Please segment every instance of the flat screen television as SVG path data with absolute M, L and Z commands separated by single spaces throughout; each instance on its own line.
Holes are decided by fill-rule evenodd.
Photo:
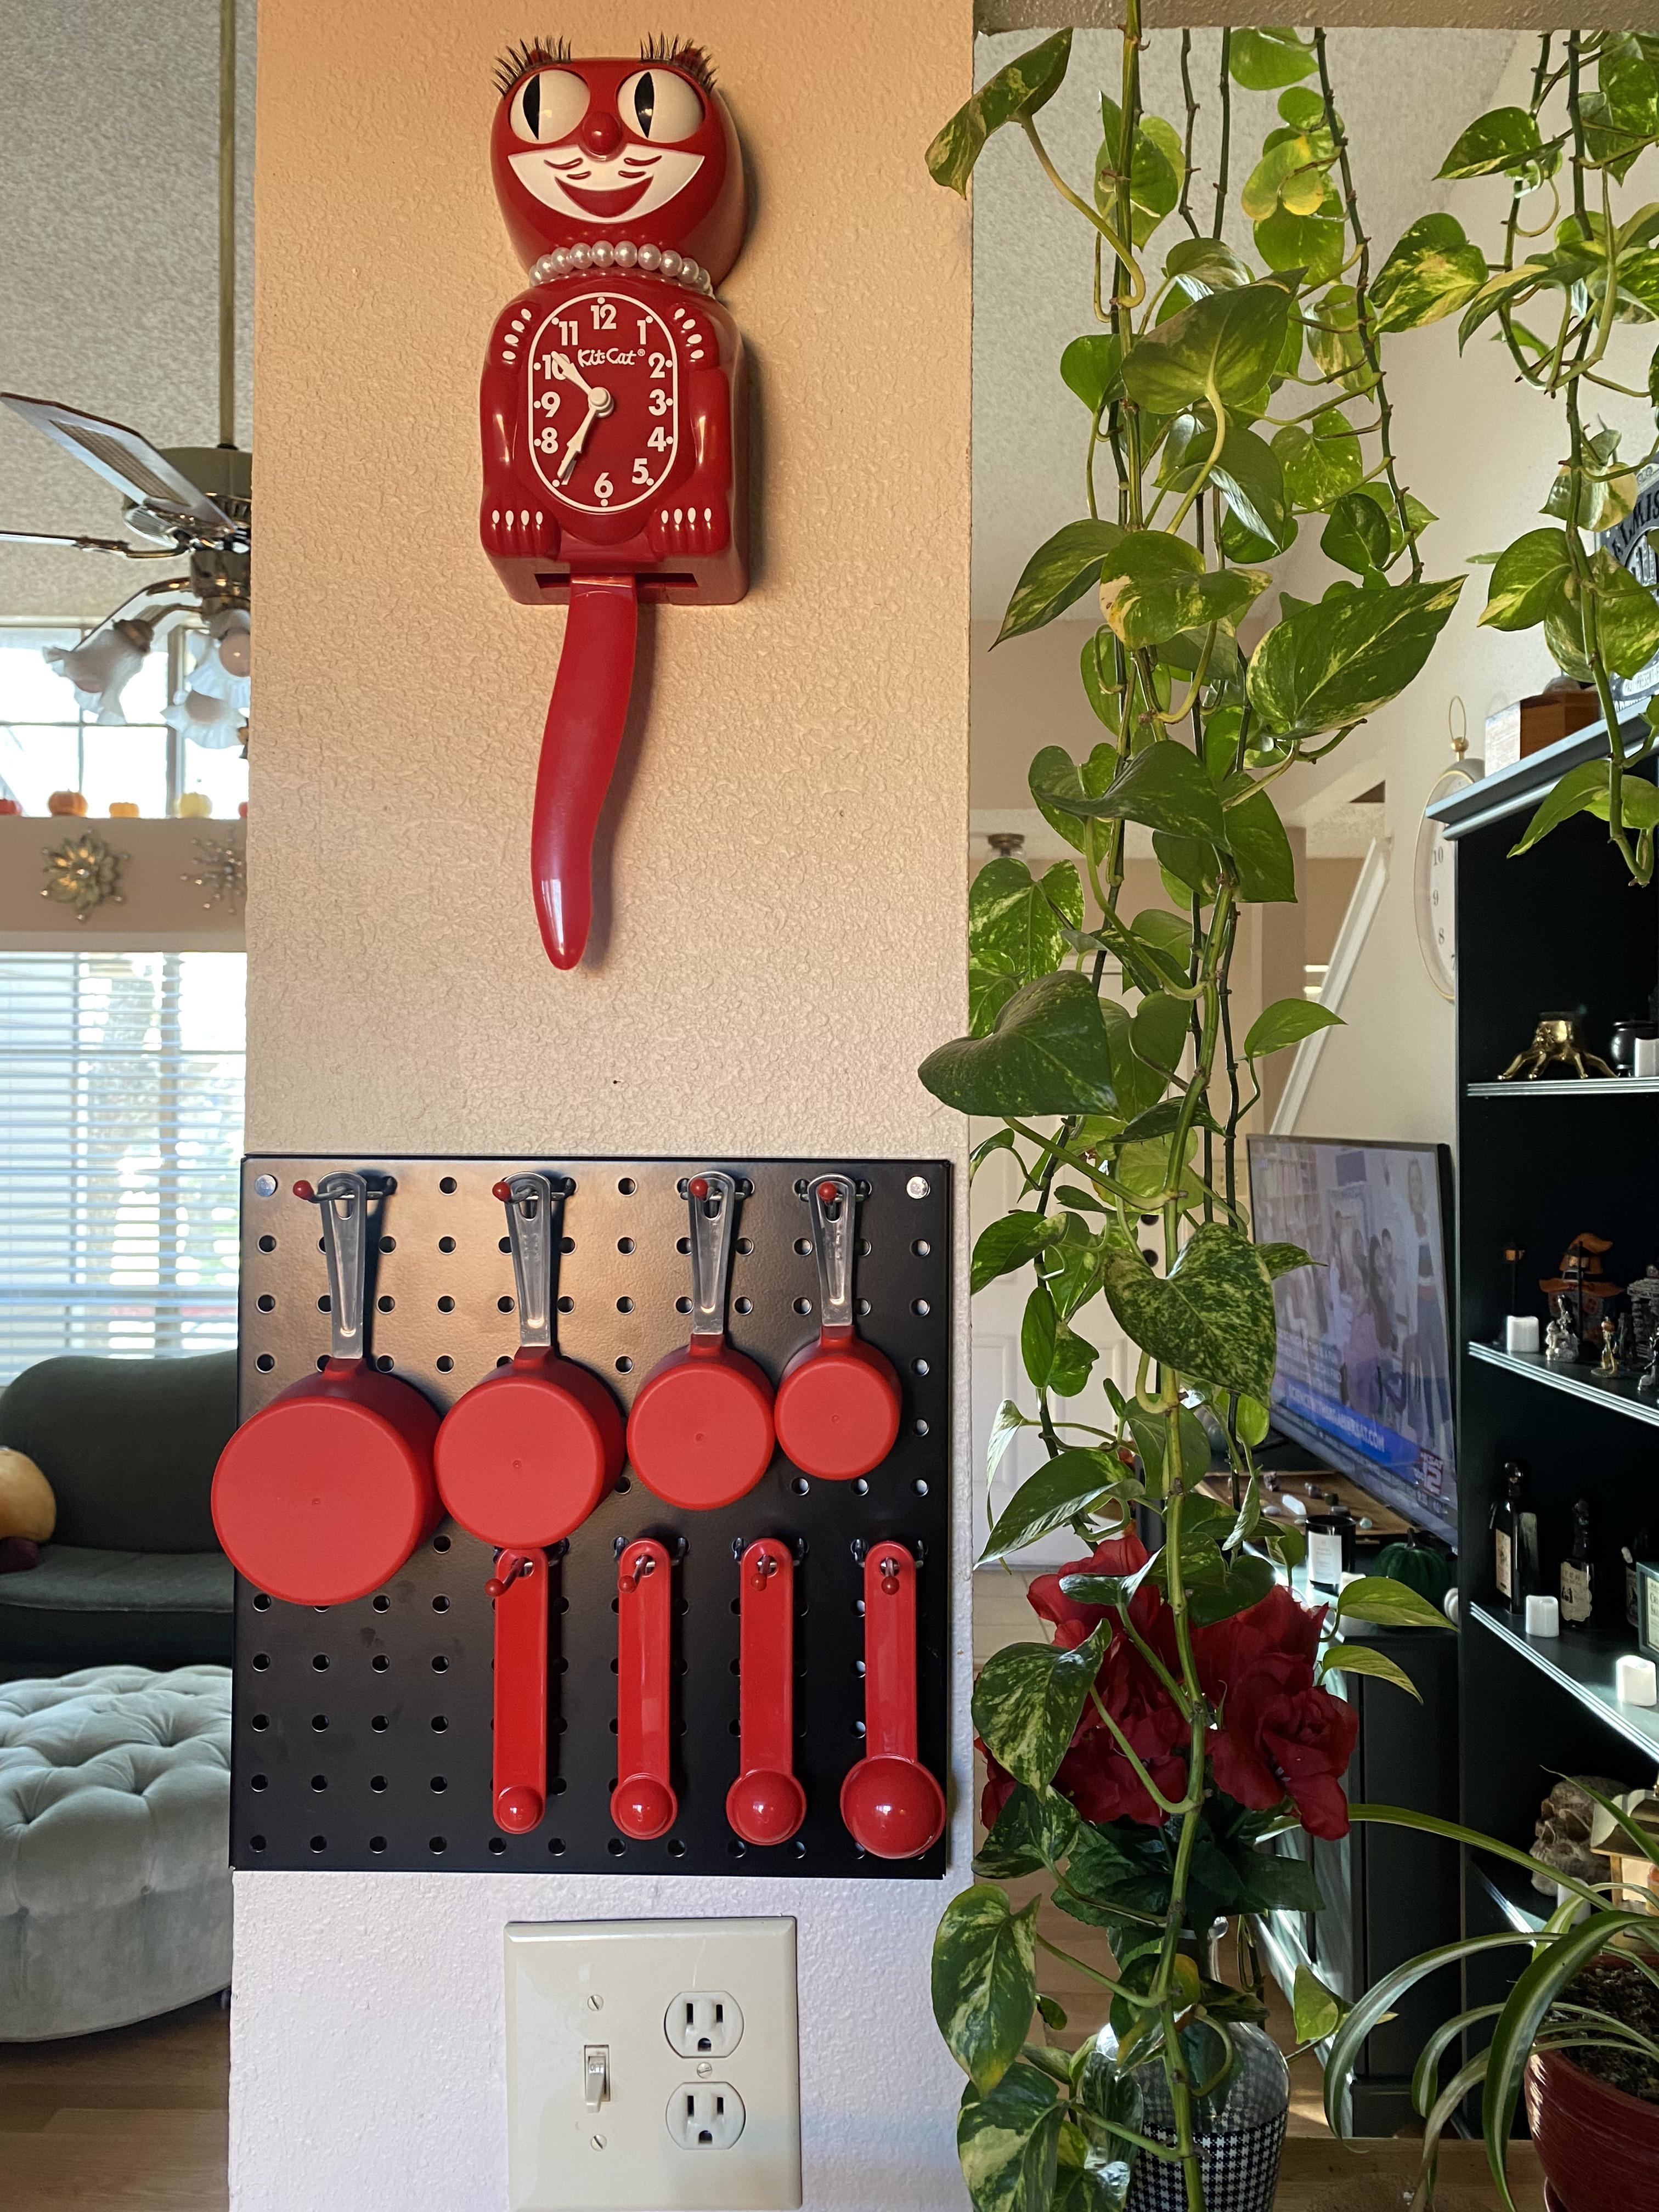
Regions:
M 1417 1524 L 1456 1543 L 1456 1498 L 1450 1328 L 1445 1229 L 1449 1215 L 1449 1151 L 1443 1146 L 1251 1135 L 1248 1152 L 1254 1232 L 1259 1242 L 1289 1242 L 1310 1252 L 1315 1264 L 1280 1274 L 1274 1282 L 1279 1350 L 1269 1411 L 1278 1429 Z

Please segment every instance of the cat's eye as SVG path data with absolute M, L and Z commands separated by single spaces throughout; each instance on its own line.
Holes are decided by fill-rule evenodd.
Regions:
M 588 87 L 580 76 L 565 69 L 550 68 L 538 70 L 526 79 L 514 95 L 508 120 L 515 137 L 539 144 L 556 142 L 567 137 L 581 119 L 588 106 Z
M 618 108 L 624 126 L 636 136 L 654 143 L 676 143 L 690 136 L 702 124 L 704 111 L 702 98 L 690 81 L 672 70 L 659 68 L 637 72 L 624 82 L 618 94 Z

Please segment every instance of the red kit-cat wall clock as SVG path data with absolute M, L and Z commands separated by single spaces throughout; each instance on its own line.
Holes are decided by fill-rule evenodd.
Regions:
M 566 969 L 580 961 L 592 923 L 592 848 L 628 712 L 640 601 L 732 604 L 747 590 L 744 352 L 734 320 L 712 295 L 740 252 L 747 212 L 741 161 L 733 125 L 700 48 L 653 40 L 634 58 L 571 58 L 564 41 L 519 47 L 501 63 L 491 144 L 493 179 L 507 230 L 532 282 L 504 308 L 493 330 L 481 388 L 483 546 L 512 597 L 526 604 L 568 603 L 567 629 L 543 739 L 534 802 L 531 870 L 538 921 L 549 959 Z

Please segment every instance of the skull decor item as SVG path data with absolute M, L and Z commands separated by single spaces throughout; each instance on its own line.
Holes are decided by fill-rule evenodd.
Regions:
M 592 847 L 623 733 L 631 686 L 639 600 L 733 604 L 747 591 L 744 351 L 734 321 L 713 296 L 743 244 L 747 202 L 735 128 L 698 47 L 652 40 L 636 58 L 573 60 L 564 40 L 518 47 L 501 62 L 490 153 L 494 183 L 508 234 L 532 281 L 501 312 L 492 331 L 482 384 L 483 544 L 512 597 L 526 604 L 568 604 L 563 646 L 544 734 L 532 817 L 531 879 L 547 957 L 565 969 L 580 961 L 592 923 Z

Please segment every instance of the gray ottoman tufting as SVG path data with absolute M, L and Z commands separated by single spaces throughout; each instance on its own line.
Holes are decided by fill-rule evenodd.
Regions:
M 165 1673 L 112 1664 L 52 1679 L 0 1682 L 0 2041 L 54 2039 L 121 2026 L 193 2002 L 228 1985 L 231 1971 L 231 1888 L 228 1843 L 231 1675 L 228 1668 L 204 1664 Z

